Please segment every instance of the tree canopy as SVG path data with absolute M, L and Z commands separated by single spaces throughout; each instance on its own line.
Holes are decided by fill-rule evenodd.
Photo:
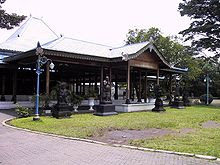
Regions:
M 195 93 L 193 95 L 197 97 L 205 93 L 205 86 L 204 79 L 207 73 L 212 80 L 211 87 L 211 93 L 215 96 L 220 96 L 220 68 L 218 64 L 213 61 L 217 61 L 217 57 L 195 57 L 198 53 L 194 48 L 180 44 L 180 43 L 177 37 L 168 36 L 164 36 L 158 28 L 153 27 L 149 29 L 133 29 L 128 31 L 127 36 L 126 44 L 130 44 L 143 42 L 153 40 L 153 42 L 161 53 L 167 60 L 171 65 L 178 67 L 188 67 L 188 73 L 183 75 L 184 82 L 188 89 L 190 93 Z
M 14 27 L 19 25 L 19 23 L 20 23 L 27 17 L 23 15 L 20 15 L 22 16 L 15 14 L 17 13 L 14 13 L 10 14 L 6 13 L 6 11 L 2 9 L 2 4 L 7 0 L 0 0 L 0 28 L 5 29 L 10 29 L 14 28 Z
M 192 46 L 197 49 L 200 50 L 204 49 L 215 52 L 217 56 L 220 56 L 220 1 L 218 0 L 183 0 L 179 5 L 179 11 L 181 15 L 182 16 L 186 16 L 190 17 L 192 21 L 189 27 L 186 29 L 180 32 L 184 36 L 186 37 L 186 40 L 191 40 L 192 42 Z
M 187 63 L 183 62 L 194 57 L 192 56 L 195 55 L 195 52 L 191 49 L 188 47 L 184 46 L 178 42 L 178 38 L 177 37 L 167 36 L 163 36 L 161 32 L 158 28 L 153 27 L 148 29 L 137 29 L 131 30 L 131 28 L 127 34 L 127 37 L 126 44 L 130 44 L 143 42 L 153 40 L 153 42 L 161 53 L 161 54 L 165 56 L 166 60 L 172 65 L 178 67 L 185 67 L 183 66 Z
M 185 46 L 181 44 L 180 43 L 177 37 L 168 36 L 164 36 L 158 28 L 153 27 L 149 29 L 135 29 L 131 30 L 131 28 L 127 34 L 127 37 L 126 44 L 130 44 L 143 42 L 151 40 L 153 40 L 153 42 L 160 52 L 166 59 L 171 65 L 178 67 L 187 67 L 188 69 L 188 73 L 183 75 L 183 78 L 186 84 L 184 85 L 188 86 L 188 88 L 195 96 L 199 96 L 204 93 L 204 81 L 203 83 L 204 76 L 204 72 L 207 68 L 203 67 L 207 60 L 208 59 L 200 58 L 196 58 L 195 56 L 198 52 L 191 48 L 192 47 Z M 216 67 L 215 63 L 210 67 L 215 68 L 217 68 Z M 214 71 L 213 74 L 215 74 Z

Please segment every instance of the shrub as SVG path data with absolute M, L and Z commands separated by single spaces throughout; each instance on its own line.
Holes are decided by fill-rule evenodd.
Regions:
M 200 96 L 200 100 L 202 104 L 206 104 L 207 102 L 207 94 L 204 94 Z M 208 96 L 209 101 L 208 99 L 208 102 L 210 105 L 213 100 L 213 97 L 210 93 Z
M 71 95 L 71 101 L 73 105 L 80 105 L 82 101 L 84 98 L 83 97 L 72 92 Z
M 28 117 L 31 115 L 31 110 L 29 108 L 20 106 L 21 105 L 17 105 L 16 110 L 15 110 L 19 118 Z
M 40 107 L 44 107 L 44 108 L 49 106 L 50 100 L 50 96 L 49 96 L 46 94 L 40 94 L 39 99 L 39 105 Z M 33 95 L 31 100 L 32 104 L 33 102 L 35 107 L 36 105 L 36 95 Z
M 97 98 L 98 95 L 96 90 L 90 88 L 87 92 L 87 96 L 86 94 L 85 97 L 86 99 L 93 98 L 95 98 L 93 99 Z

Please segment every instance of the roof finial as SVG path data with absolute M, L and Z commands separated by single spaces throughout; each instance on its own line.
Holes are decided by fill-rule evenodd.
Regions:
M 128 61 L 128 54 L 123 52 L 121 53 L 122 57 L 123 62 L 124 61 Z
M 153 36 L 151 36 L 149 40 L 150 43 L 153 43 L 154 41 Z
M 43 49 L 42 49 L 39 41 L 38 40 L 36 51 L 36 55 L 42 55 L 43 53 Z
M 41 47 L 39 40 L 37 43 L 37 48 Z

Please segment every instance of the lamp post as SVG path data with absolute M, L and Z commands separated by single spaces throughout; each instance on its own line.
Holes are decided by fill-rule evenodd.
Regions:
M 206 81 L 206 105 L 209 105 L 209 84 L 211 81 L 208 74 L 207 74 L 204 80 L 205 83 Z
M 50 62 L 50 65 L 49 65 L 51 69 L 53 69 L 55 65 L 51 62 L 53 61 L 47 58 L 48 57 L 43 56 L 43 49 L 41 47 L 39 42 L 38 42 L 36 50 L 36 55 L 38 56 L 37 63 L 36 71 L 37 77 L 37 83 L 36 98 L 36 103 L 35 116 L 33 118 L 34 121 L 39 120 L 40 120 L 39 113 L 39 96 L 40 80 L 40 74 L 42 73 L 41 70 L 41 66 L 42 66 L 48 62 Z

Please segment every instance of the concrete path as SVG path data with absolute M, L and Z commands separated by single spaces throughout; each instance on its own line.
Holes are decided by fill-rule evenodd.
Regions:
M 83 142 L 37 134 L 14 129 L 3 126 L 0 123 L 0 165 L 68 165 L 216 165 L 220 163 L 216 161 L 211 161 L 189 157 L 180 156 L 169 154 L 150 152 L 146 152 L 117 147 L 113 147 Z M 13 113 L 8 110 L 0 110 L 0 121 L 12 117 Z

